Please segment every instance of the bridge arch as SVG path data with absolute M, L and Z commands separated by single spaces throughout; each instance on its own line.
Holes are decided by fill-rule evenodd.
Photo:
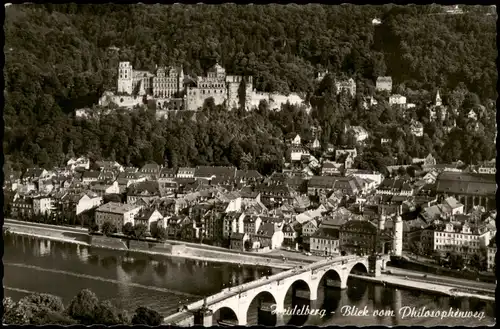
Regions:
M 318 286 L 322 285 L 325 287 L 342 288 L 345 283 L 345 278 L 343 278 L 342 271 L 338 271 L 338 270 L 334 268 L 331 268 L 326 271 L 323 274 L 319 279 Z
M 277 321 L 277 315 L 272 311 L 279 310 L 283 310 L 283 306 L 284 298 L 281 298 L 266 290 L 260 290 L 248 296 L 249 303 L 245 310 L 243 309 L 244 314 L 246 318 L 246 325 L 258 325 L 275 326 Z
M 358 262 L 354 264 L 353 264 L 351 268 L 349 270 L 349 275 L 352 274 L 359 274 L 364 275 L 369 273 L 368 264 L 364 262 Z
M 349 275 L 347 279 L 347 287 L 346 294 L 349 300 L 353 302 L 359 301 L 363 299 L 367 291 L 367 287 L 366 283 L 357 278 L 350 276 L 351 274 L 362 275 L 368 275 L 368 265 L 362 262 L 358 262 L 352 266 L 349 272 Z
M 285 310 L 292 309 L 300 309 L 311 306 L 311 299 L 316 299 L 316 294 L 313 294 L 312 289 L 310 284 L 306 278 L 298 278 L 289 284 L 287 288 L 285 285 L 283 289 L 284 293 L 283 299 L 283 305 Z M 287 319 L 280 317 L 279 321 L 283 324 L 298 326 L 303 326 L 309 317 L 307 314 L 286 314 Z M 317 290 L 316 286 L 313 288 Z
M 237 313 L 234 309 L 228 306 L 222 306 L 213 312 L 213 316 L 212 320 L 214 325 L 223 325 L 221 324 L 238 325 L 239 321 Z

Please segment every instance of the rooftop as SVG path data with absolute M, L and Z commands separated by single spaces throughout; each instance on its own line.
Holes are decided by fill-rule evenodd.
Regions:
M 110 213 L 119 214 L 124 214 L 137 208 L 138 208 L 138 206 L 129 204 L 125 204 L 113 202 L 109 202 L 109 203 L 103 205 L 98 208 L 97 211 Z

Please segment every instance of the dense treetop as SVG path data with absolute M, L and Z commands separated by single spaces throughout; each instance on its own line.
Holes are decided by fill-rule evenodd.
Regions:
M 13 156 L 12 161 L 25 166 L 33 159 L 34 163 L 46 166 L 60 163 L 69 153 L 82 154 L 93 152 L 96 157 L 113 156 L 124 162 L 139 164 L 149 160 L 162 161 L 166 156 L 171 164 L 221 163 L 237 161 L 230 154 L 250 154 L 256 167 L 283 156 L 277 144 L 282 135 L 306 127 L 314 119 L 297 113 L 279 114 L 274 122 L 259 114 L 249 114 L 250 124 L 232 114 L 206 120 L 203 115 L 193 120 L 156 122 L 146 114 L 129 115 L 116 113 L 98 122 L 82 122 L 67 116 L 72 110 L 94 104 L 102 92 L 115 86 L 118 61 L 128 60 L 138 69 L 154 69 L 155 65 L 182 65 L 189 75 L 200 75 L 217 60 L 232 74 L 253 75 L 256 89 L 286 93 L 292 91 L 303 92 L 316 101 L 314 118 L 323 125 L 330 122 L 322 142 L 337 142 L 344 119 L 366 123 L 376 132 L 380 118 L 350 108 L 351 103 L 334 102 L 318 91 L 313 82 L 315 72 L 327 68 L 337 76 L 354 76 L 360 86 L 359 93 L 372 93 L 374 79 L 380 75 L 392 75 L 396 91 L 403 92 L 440 89 L 444 95 L 455 90 L 474 93 L 482 104 L 496 97 L 496 18 L 472 10 L 462 15 L 439 15 L 432 6 L 274 5 L 260 6 L 220 5 L 78 5 L 73 3 L 61 5 L 13 5 L 6 8 L 5 38 L 5 152 Z M 300 128 L 282 122 L 293 117 L 307 122 Z M 372 25 L 372 18 L 381 18 L 382 25 Z M 386 112 L 389 121 L 397 119 Z M 255 142 L 258 146 L 255 151 L 251 145 Z

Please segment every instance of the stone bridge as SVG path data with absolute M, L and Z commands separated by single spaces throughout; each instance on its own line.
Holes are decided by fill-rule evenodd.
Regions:
M 348 277 L 351 273 L 378 276 L 388 260 L 388 256 L 383 256 L 346 256 L 328 259 L 311 264 L 297 267 L 293 269 L 237 286 L 224 289 L 221 292 L 186 306 L 178 312 L 164 319 L 164 324 L 183 326 L 199 325 L 210 326 L 219 320 L 219 324 L 240 325 L 247 325 L 247 316 L 250 306 L 254 304 L 257 298 L 259 315 L 263 310 L 270 316 L 275 316 L 276 325 L 280 325 L 285 307 L 285 298 L 290 289 L 292 293 L 292 308 L 304 300 L 308 304 L 317 300 L 320 284 L 327 287 L 346 289 Z M 217 312 L 218 317 L 214 318 Z

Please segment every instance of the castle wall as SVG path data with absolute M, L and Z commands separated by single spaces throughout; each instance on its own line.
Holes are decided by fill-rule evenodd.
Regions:
M 143 97 L 141 96 L 126 96 L 112 95 L 114 96 L 109 96 L 104 100 L 100 103 L 100 105 L 105 106 L 109 106 L 112 102 L 120 107 L 127 107 L 131 108 L 137 105 L 143 105 Z

